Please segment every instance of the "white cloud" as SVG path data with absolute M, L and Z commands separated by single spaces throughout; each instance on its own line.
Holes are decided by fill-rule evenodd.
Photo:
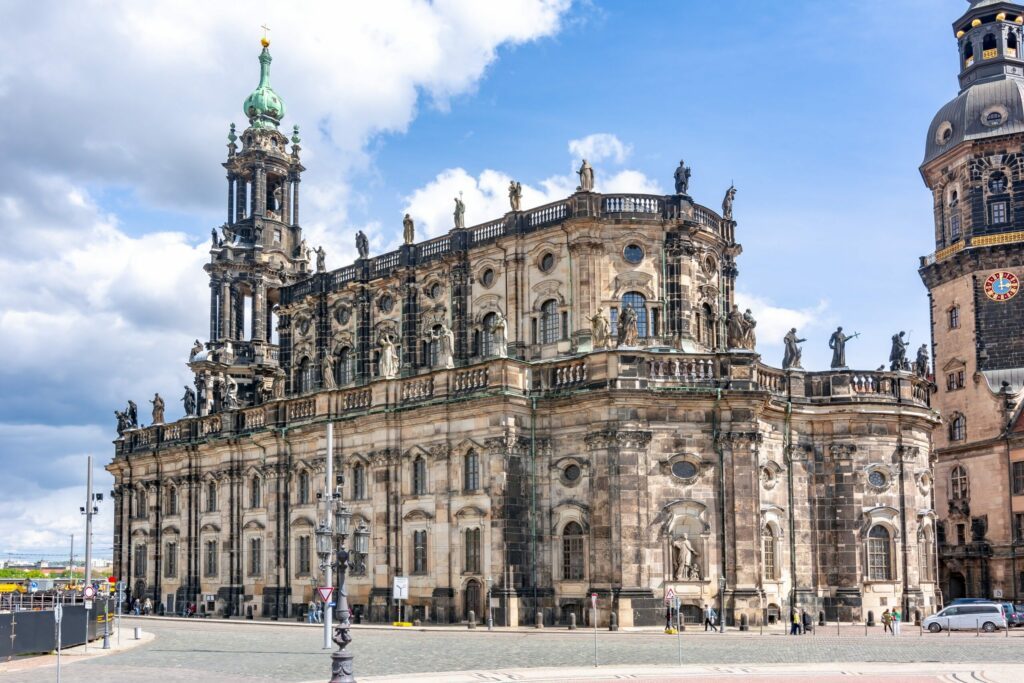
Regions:
M 609 159 L 617 164 L 623 164 L 632 152 L 632 146 L 623 143 L 616 135 L 607 133 L 594 133 L 579 139 L 571 140 L 568 145 L 569 150 L 576 160 L 587 159 L 592 165 Z
M 734 299 L 741 311 L 750 308 L 757 322 L 757 351 L 762 354 L 764 361 L 770 365 L 778 367 L 781 363 L 783 351 L 783 337 L 792 328 L 796 328 L 801 336 L 824 330 L 831 320 L 828 300 L 820 300 L 813 306 L 798 309 L 781 307 L 768 300 L 738 289 Z M 812 361 L 817 361 L 820 354 L 816 347 L 808 349 Z M 811 367 L 805 359 L 804 367 Z M 804 353 L 804 358 L 808 359 L 808 353 Z

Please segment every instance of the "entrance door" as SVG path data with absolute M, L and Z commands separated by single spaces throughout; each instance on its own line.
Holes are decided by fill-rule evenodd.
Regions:
M 464 617 L 467 621 L 472 610 L 478 622 L 483 619 L 481 611 L 481 584 L 473 578 L 466 583 L 464 599 L 464 606 L 465 612 Z
M 949 577 L 949 588 L 946 597 L 948 602 L 959 598 L 966 597 L 966 582 L 964 576 L 959 573 L 951 573 Z

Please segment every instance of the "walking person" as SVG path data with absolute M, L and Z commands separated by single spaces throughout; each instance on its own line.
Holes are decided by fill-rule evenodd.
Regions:
M 806 610 L 801 610 L 801 617 L 803 633 L 805 635 L 813 630 L 813 626 L 811 617 Z
M 881 619 L 883 627 L 883 633 L 892 633 L 892 615 L 888 608 L 881 614 Z
M 894 608 L 892 614 L 892 621 L 893 635 L 899 637 L 901 634 L 900 628 L 902 616 L 898 608 Z
M 704 623 L 705 631 L 707 631 L 709 626 L 710 626 L 711 631 L 717 631 L 716 623 L 717 615 L 714 609 L 705 604 L 704 607 Z
M 311 600 L 310 601 L 307 607 L 307 623 L 312 624 L 316 623 L 316 609 L 317 609 L 315 601 Z
M 800 617 L 798 612 L 794 608 L 791 611 L 791 618 L 790 620 L 791 626 L 789 635 L 800 635 Z
M 143 611 L 143 615 L 149 616 L 152 614 L 153 606 L 151 599 L 147 597 L 144 604 Z

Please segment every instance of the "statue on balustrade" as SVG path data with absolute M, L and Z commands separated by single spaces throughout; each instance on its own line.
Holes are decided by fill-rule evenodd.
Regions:
M 127 412 L 115 410 L 115 417 L 117 421 L 117 425 L 116 429 L 119 438 L 124 436 L 124 432 L 131 427 L 129 419 L 126 413 Z
M 900 331 L 899 333 L 892 336 L 892 344 L 889 358 L 891 371 L 896 371 L 907 370 L 909 366 L 906 356 L 907 343 L 905 339 L 905 331 Z
M 492 326 L 489 331 L 491 335 L 493 351 L 494 355 L 500 358 L 507 358 L 507 348 L 508 344 L 507 331 L 507 322 L 501 311 L 496 311 L 495 318 Z
M 914 365 L 914 370 L 918 377 L 924 378 L 928 375 L 929 361 L 929 356 L 927 344 L 923 344 L 918 348 L 916 359 Z
M 592 326 L 593 346 L 595 350 L 606 348 L 608 343 L 610 326 L 607 318 L 604 313 L 602 308 L 599 307 L 595 315 L 591 317 L 590 321 Z
M 438 365 L 443 368 L 450 369 L 454 368 L 454 335 L 452 331 L 446 324 L 442 322 L 439 330 L 431 330 L 431 337 L 438 345 Z
M 234 410 L 239 407 L 238 392 L 238 387 L 237 382 L 229 375 L 225 375 L 224 385 L 225 389 L 224 391 L 223 406 L 224 410 Z
M 397 376 L 399 367 L 399 360 L 396 347 L 390 335 L 385 333 L 381 335 L 377 343 L 381 347 L 378 365 L 380 376 L 386 379 L 391 379 Z
M 154 399 L 149 402 L 153 405 L 152 412 L 152 424 L 156 425 L 164 423 L 165 400 L 160 397 L 159 393 L 155 393 Z
M 190 361 L 195 358 L 198 354 L 202 352 L 204 348 L 203 344 L 197 339 L 196 339 L 192 348 L 191 349 L 189 357 Z
M 580 184 L 577 189 L 577 191 L 589 192 L 594 190 L 594 173 L 593 169 L 589 164 L 586 159 L 583 159 L 581 167 L 577 172 L 580 178 Z
M 782 365 L 783 369 L 802 369 L 801 362 L 802 350 L 797 344 L 807 341 L 806 339 L 797 337 L 797 329 L 794 327 L 785 335 L 784 340 L 785 351 Z
M 134 401 L 128 400 L 128 404 L 125 413 L 128 420 L 128 424 L 130 428 L 139 428 L 137 406 Z
M 857 333 L 848 336 L 843 333 L 843 329 L 840 325 L 829 339 L 829 348 L 833 350 L 833 357 L 831 363 L 831 368 L 836 369 L 847 368 L 845 352 L 845 346 L 848 341 L 860 335 Z
M 315 252 L 317 256 L 317 272 L 321 273 L 326 271 L 325 259 L 326 257 L 326 252 L 322 246 L 318 246 Z
M 677 581 L 700 580 L 700 569 L 697 559 L 698 553 L 688 538 L 688 534 L 684 532 L 673 541 L 673 579 Z
M 460 196 L 453 199 L 455 202 L 455 207 L 453 215 L 454 221 L 454 229 L 461 229 L 465 228 L 465 205 L 461 197 L 461 191 Z
M 513 180 L 514 181 L 510 181 L 509 192 L 510 205 L 513 212 L 517 212 L 521 210 L 522 188 L 521 183 Z
M 732 309 L 727 317 L 727 347 L 733 349 L 746 349 L 753 350 L 756 337 L 752 331 L 756 323 L 749 311 L 745 314 L 740 312 L 737 305 L 733 304 Z
M 285 377 L 283 373 L 278 373 L 273 378 L 271 390 L 271 395 L 273 399 L 280 399 L 284 398 L 285 392 Z
M 409 213 L 406 213 L 403 219 L 403 232 L 404 244 L 409 245 L 414 244 L 415 238 L 415 229 L 414 222 Z
M 185 393 L 182 399 L 186 418 L 187 417 L 191 417 L 196 415 L 197 405 L 197 400 L 196 393 L 190 386 L 184 385 Z
M 632 304 L 628 304 L 621 312 L 619 316 L 617 335 L 618 346 L 632 347 L 636 345 L 638 338 L 638 315 Z
M 368 239 L 361 229 L 356 234 L 355 240 L 357 251 L 360 259 L 366 259 L 369 255 L 369 250 Z
M 221 246 L 218 236 L 216 227 L 211 229 L 211 234 L 212 248 L 217 248 Z
M 744 341 L 743 348 L 754 350 L 756 346 L 756 336 L 755 329 L 757 324 L 755 319 L 752 314 L 751 309 L 747 308 L 743 317 L 745 328 Z
M 683 195 L 687 194 L 691 175 L 691 171 L 690 167 L 686 166 L 684 160 L 680 160 L 679 164 L 674 174 L 675 188 L 676 193 Z
M 733 204 L 736 193 L 736 189 L 734 186 L 730 186 L 723 199 L 722 206 L 722 215 L 725 220 L 733 220 Z
M 332 389 L 336 388 L 333 360 L 331 354 L 324 350 L 321 367 L 322 377 L 322 385 L 324 389 Z

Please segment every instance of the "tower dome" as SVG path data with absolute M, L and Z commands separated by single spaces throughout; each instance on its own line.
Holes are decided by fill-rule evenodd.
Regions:
M 261 41 L 263 46 L 259 56 L 260 68 L 260 80 L 258 85 L 255 89 L 246 99 L 243 105 L 243 112 L 248 118 L 251 128 L 276 128 L 285 115 L 285 105 L 283 101 L 270 85 L 269 70 L 272 58 L 269 52 L 269 42 L 265 38 Z

